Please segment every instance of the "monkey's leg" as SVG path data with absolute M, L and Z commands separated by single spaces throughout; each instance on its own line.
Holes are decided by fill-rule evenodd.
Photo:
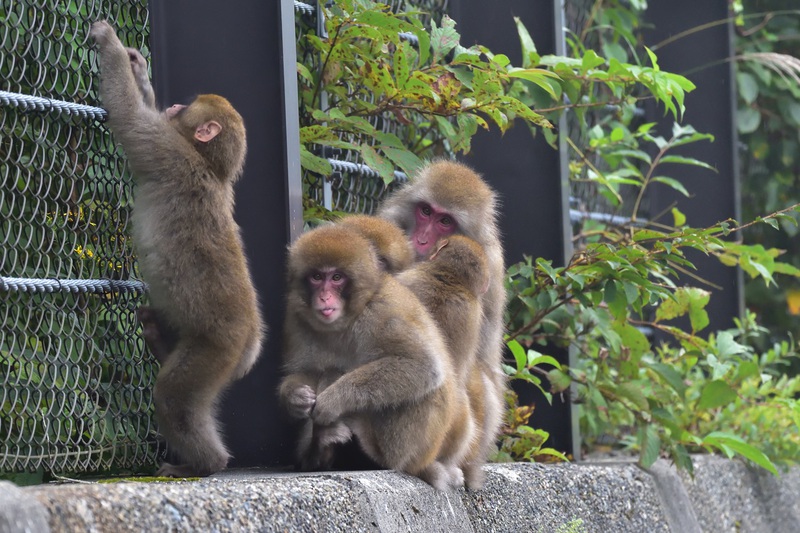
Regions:
M 308 447 L 303 451 L 301 451 L 300 464 L 301 471 L 308 471 L 329 470 L 333 463 L 335 456 L 335 446 L 349 441 L 353 435 L 349 427 L 344 422 L 338 422 L 328 426 L 313 425 L 311 430 L 312 434 Z
M 162 321 L 156 311 L 152 307 L 142 306 L 136 310 L 137 317 L 141 324 L 142 328 L 142 335 L 148 347 L 159 362 L 163 365 L 170 352 L 174 349 L 177 342 L 177 333 Z
M 212 345 L 209 339 L 181 339 L 160 370 L 154 392 L 155 410 L 160 432 L 184 463 L 180 465 L 164 463 L 157 475 L 181 477 L 205 476 L 225 468 L 230 456 L 222 441 L 215 413 L 216 404 L 223 389 L 230 383 L 239 351 Z

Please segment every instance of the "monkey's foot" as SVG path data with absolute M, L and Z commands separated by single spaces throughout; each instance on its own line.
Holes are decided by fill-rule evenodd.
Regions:
M 164 461 L 156 473 L 156 476 L 161 477 L 173 477 L 180 478 L 201 477 L 205 477 L 213 473 L 208 471 L 204 472 L 200 471 L 191 465 L 185 464 L 176 465 L 165 462 Z
M 469 464 L 464 467 L 463 471 L 465 484 L 467 488 L 474 490 L 482 488 L 485 480 L 485 475 L 481 464 Z
M 418 473 L 414 474 L 415 475 L 436 489 L 441 491 L 445 491 L 449 489 L 450 474 L 445 466 L 438 461 L 435 461 Z
M 464 486 L 465 480 L 464 471 L 463 473 L 462 469 L 455 465 L 445 465 L 445 468 L 448 474 L 448 484 L 453 488 L 460 488 Z

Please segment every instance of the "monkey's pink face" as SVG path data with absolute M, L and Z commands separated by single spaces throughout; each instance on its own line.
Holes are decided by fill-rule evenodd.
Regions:
M 417 205 L 415 211 L 415 226 L 412 235 L 412 243 L 419 259 L 429 257 L 432 252 L 437 241 L 442 238 L 454 234 L 458 228 L 457 223 L 450 213 L 433 205 L 422 202 Z
M 310 274 L 307 279 L 311 292 L 311 304 L 315 317 L 325 324 L 331 324 L 340 318 L 344 311 L 344 303 L 343 292 L 348 282 L 347 276 L 341 271 L 334 269 L 324 269 Z

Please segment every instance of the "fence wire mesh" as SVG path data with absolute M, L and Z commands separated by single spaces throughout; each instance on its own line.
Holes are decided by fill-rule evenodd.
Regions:
M 324 155 L 333 162 L 334 172 L 332 176 L 324 177 L 303 170 L 303 183 L 304 191 L 310 201 L 331 210 L 352 213 L 374 213 L 384 198 L 399 184 L 406 178 L 402 175 L 387 187 L 378 174 L 367 167 L 358 152 L 336 150 Z M 305 3 L 295 2 L 297 44 L 297 58 L 312 71 L 321 68 L 319 58 L 307 45 L 303 36 L 309 32 L 318 32 L 319 13 L 315 2 Z M 420 13 L 421 20 L 429 27 L 431 18 L 439 23 L 447 10 L 449 0 L 388 0 L 384 2 L 394 12 L 414 11 Z M 392 115 L 388 113 L 384 116 L 368 118 L 377 131 L 393 133 L 402 139 L 408 136 L 404 133 L 407 128 Z M 342 139 L 357 144 L 364 142 L 374 143 L 374 139 L 366 139 L 353 135 L 341 135 Z M 323 95 L 322 109 L 336 105 L 334 101 L 326 101 L 327 96 Z M 301 112 L 301 126 L 307 125 Z
M 122 41 L 149 56 L 147 0 L 105 2 L 40 0 L 0 0 L 0 183 L 0 464 L 0 472 L 63 472 L 146 471 L 156 464 L 160 450 L 152 417 L 151 394 L 158 366 L 142 342 L 134 311 L 141 303 L 145 287 L 138 279 L 128 231 L 132 186 L 123 155 L 114 145 L 97 106 L 97 70 L 88 35 L 91 22 L 106 18 L 117 28 Z

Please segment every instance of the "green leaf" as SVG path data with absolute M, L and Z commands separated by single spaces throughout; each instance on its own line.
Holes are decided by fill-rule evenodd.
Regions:
M 300 146 L 301 166 L 312 172 L 325 176 L 330 176 L 333 172 L 332 166 L 327 160 L 312 154 L 309 150 L 302 146 Z
M 686 217 L 681 211 L 676 208 L 672 208 L 671 212 L 672 212 L 674 220 L 674 227 L 680 227 L 686 224 Z
M 605 63 L 605 59 L 597 55 L 594 50 L 588 49 L 584 54 L 581 63 L 581 71 L 585 73 L 594 68 L 604 64 Z
M 758 110 L 748 107 L 744 108 L 740 108 L 736 114 L 737 130 L 738 128 L 739 133 L 746 134 L 752 133 L 758 129 L 761 121 L 761 115 Z
M 721 432 L 712 432 L 703 439 L 703 446 L 713 446 L 718 447 L 725 446 L 731 449 L 740 455 L 764 468 L 775 475 L 779 475 L 777 469 L 770 459 L 759 449 L 749 444 L 739 437 L 734 435 Z
M 673 178 L 661 176 L 652 178 L 652 181 L 666 184 L 675 190 L 683 194 L 684 196 L 689 197 L 689 193 L 686 189 L 681 182 Z
M 747 347 L 736 342 L 730 332 L 726 331 L 722 331 L 716 337 L 717 352 L 721 358 L 728 358 L 734 355 L 745 353 L 749 350 Z
M 547 92 L 554 100 L 558 97 L 554 89 L 546 79 L 549 78 L 560 80 L 558 75 L 548 70 L 533 68 L 523 69 L 513 68 L 508 71 L 508 77 L 515 78 L 524 79 L 533 83 Z
M 510 340 L 507 344 L 513 355 L 516 361 L 517 371 L 520 371 L 526 367 L 527 360 L 527 356 L 524 348 L 519 342 L 515 340 Z
M 366 165 L 379 173 L 387 185 L 394 180 L 394 168 L 391 163 L 379 155 L 373 147 L 367 144 L 360 144 L 359 149 Z
M 659 67 L 657 62 L 657 58 L 656 56 L 649 47 L 645 47 L 646 53 L 647 53 L 649 57 L 654 70 L 659 72 Z
M 683 398 L 688 388 L 684 381 L 683 375 L 674 367 L 667 364 L 654 362 L 646 365 L 652 370 Z
M 538 366 L 539 365 L 546 364 L 551 365 L 558 369 L 562 368 L 560 363 L 556 359 L 551 356 L 544 355 L 532 349 L 528 351 L 528 359 L 527 363 L 528 367 Z
M 401 41 L 395 52 L 393 63 L 396 85 L 399 90 L 403 90 L 407 85 L 410 78 L 410 71 L 411 67 L 409 59 L 410 57 L 407 51 L 410 45 L 405 41 Z
M 627 383 L 623 383 L 617 384 L 614 392 L 619 397 L 627 399 L 641 411 L 647 411 L 649 407 L 647 399 L 642 391 L 642 385 L 637 383 L 629 382 Z
M 538 57 L 537 50 L 533 41 L 527 29 L 519 17 L 514 16 L 514 19 L 517 29 L 521 45 L 523 58 L 522 61 L 522 65 L 524 68 L 528 68 L 532 66 L 536 63 L 534 58 Z
M 550 391 L 553 394 L 557 394 L 566 390 L 569 388 L 572 382 L 572 378 L 567 373 L 557 367 L 556 369 L 550 370 L 547 374 L 548 382 L 549 380 L 551 386 Z
M 759 86 L 757 81 L 750 73 L 740 72 L 736 74 L 739 96 L 748 104 L 752 104 L 758 96 L 759 90 Z
M 623 346 L 627 347 L 630 351 L 631 359 L 634 362 L 638 362 L 644 354 L 650 351 L 650 343 L 646 336 L 639 330 L 635 327 L 626 322 L 614 322 L 613 329 L 619 336 Z
M 388 146 L 381 146 L 380 148 L 383 153 L 398 167 L 407 175 L 412 176 L 424 165 L 423 161 L 412 152 L 406 149 L 397 148 Z
M 460 36 L 455 29 L 455 22 L 449 16 L 444 15 L 441 28 L 435 26 L 435 21 L 432 21 L 431 39 L 432 53 L 433 51 L 432 63 L 436 64 L 443 60 L 448 53 L 456 47 L 459 43 Z
M 565 462 L 569 462 L 569 460 L 563 453 L 556 450 L 552 448 L 546 447 L 548 448 L 540 448 L 535 451 L 534 455 L 539 456 L 546 455 L 555 457 Z
M 737 399 L 737 394 L 727 383 L 721 380 L 715 380 L 707 383 L 703 388 L 697 408 L 703 410 L 709 410 L 724 406 L 729 404 Z
M 639 463 L 642 468 L 648 468 L 655 463 L 659 456 L 661 448 L 661 443 L 657 428 L 655 425 L 648 425 L 641 433 L 642 439 Z
M 674 155 L 669 155 L 661 158 L 660 163 L 665 163 L 684 164 L 702 167 L 716 172 L 716 169 L 712 166 L 702 161 L 692 158 L 682 156 Z

